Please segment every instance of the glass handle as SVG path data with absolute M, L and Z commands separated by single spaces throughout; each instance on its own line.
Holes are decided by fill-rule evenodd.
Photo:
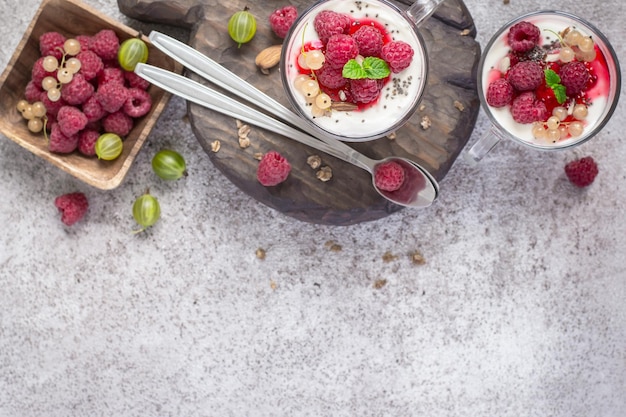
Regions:
M 410 19 L 415 25 L 419 25 L 422 21 L 429 17 L 444 0 L 416 0 L 406 11 L 406 13 Z
M 497 143 L 503 138 L 503 134 L 496 127 L 492 126 L 469 150 L 464 156 L 464 159 L 468 162 L 473 165 L 477 164 L 490 150 L 494 148 Z

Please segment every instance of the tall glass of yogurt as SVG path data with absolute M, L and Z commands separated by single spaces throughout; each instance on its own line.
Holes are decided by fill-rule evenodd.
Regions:
M 621 75 L 616 53 L 605 36 L 589 22 L 577 16 L 562 11 L 544 10 L 523 15 L 505 24 L 491 39 L 485 48 L 479 64 L 478 83 L 478 93 L 481 104 L 492 124 L 490 128 L 467 152 L 466 159 L 472 162 L 479 162 L 501 139 L 509 139 L 534 149 L 551 151 L 566 149 L 582 144 L 596 135 L 610 119 L 617 105 L 621 86 Z M 528 60 L 534 60 L 540 63 L 546 77 L 541 85 L 531 91 L 536 100 L 545 102 L 547 111 L 543 120 L 520 123 L 518 117 L 514 117 L 513 105 L 494 105 L 489 103 L 490 85 L 499 79 L 511 80 L 514 65 L 519 60 L 511 44 L 511 28 L 529 23 L 538 28 L 539 37 L 538 46 L 528 53 Z M 588 71 L 589 78 L 584 89 L 561 103 L 555 102 L 555 98 L 545 96 L 565 90 L 566 80 L 555 79 L 554 74 L 564 76 L 561 69 L 571 61 L 580 61 Z M 515 91 L 513 97 L 520 96 L 523 92 Z M 573 37 L 574 30 L 581 35 Z M 560 52 L 569 47 L 571 51 Z
M 395 131 L 408 121 L 419 104 L 427 81 L 428 65 L 424 41 L 417 28 L 418 24 L 431 15 L 442 0 L 418 0 L 405 11 L 386 0 L 320 0 L 302 13 L 292 26 L 283 44 L 281 59 L 281 78 L 289 101 L 296 112 L 310 124 L 312 130 L 339 140 L 350 142 L 362 142 L 382 137 Z M 314 22 L 317 15 L 325 11 L 331 11 L 347 15 L 352 23 L 348 33 L 352 34 L 362 26 L 372 26 L 381 32 L 384 44 L 399 41 L 409 44 L 414 52 L 409 66 L 376 81 L 381 85 L 380 96 L 365 104 L 351 104 L 349 98 L 350 81 L 340 88 L 321 89 L 330 96 L 333 105 L 323 110 L 312 111 L 312 99 L 302 94 L 298 85 L 302 77 L 316 80 L 316 69 L 312 70 L 302 63 L 302 56 L 314 50 L 324 52 L 324 47 L 315 28 Z M 355 58 L 362 63 L 363 55 Z

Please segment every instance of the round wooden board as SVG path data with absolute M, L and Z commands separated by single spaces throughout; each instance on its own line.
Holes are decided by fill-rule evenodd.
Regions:
M 239 145 L 236 120 L 196 105 L 190 104 L 189 117 L 195 134 L 217 168 L 242 190 L 272 208 L 303 221 L 331 225 L 348 225 L 382 218 L 402 208 L 380 197 L 372 187 L 370 174 L 361 169 L 283 137 L 253 126 L 249 136 L 251 145 L 243 150 Z M 426 43 L 430 68 L 427 85 L 420 107 L 406 125 L 397 131 L 395 139 L 384 138 L 351 146 L 374 159 L 396 154 L 411 158 L 421 164 L 439 181 L 444 177 L 469 139 L 479 111 L 479 102 L 476 89 L 476 73 L 481 48 L 475 40 L 475 27 L 471 16 L 461 0 L 446 0 L 432 17 L 423 23 L 420 30 Z M 262 49 L 282 42 L 272 32 L 267 22 L 271 11 L 292 3 L 302 13 L 312 1 L 289 0 L 252 3 L 240 0 L 225 2 L 213 0 L 155 1 L 141 0 L 118 0 L 119 9 L 127 15 L 137 19 L 191 28 L 190 45 L 223 65 L 288 107 L 277 68 L 272 69 L 268 76 L 260 72 L 253 61 Z M 256 179 L 257 162 L 253 155 L 276 149 L 290 161 L 293 170 L 286 182 L 274 187 L 263 187 Z M 239 47 L 229 37 L 227 27 L 229 16 L 246 6 L 257 17 L 258 27 L 254 40 Z M 306 164 L 307 157 L 315 154 L 321 157 L 324 165 L 331 167 L 334 176 L 327 182 L 318 181 L 315 171 Z M 212 152 L 211 145 L 217 139 L 222 145 L 218 152 Z M 422 122 L 424 118 L 430 119 L 430 127 L 424 128 Z M 404 9 L 408 1 L 395 2 Z M 201 78 L 189 72 L 191 78 L 203 82 Z

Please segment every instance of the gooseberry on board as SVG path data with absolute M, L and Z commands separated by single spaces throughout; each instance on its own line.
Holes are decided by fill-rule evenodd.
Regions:
M 229 34 L 234 41 L 238 43 L 238 48 L 244 43 L 248 42 L 255 36 L 257 25 L 255 17 L 249 12 L 247 6 L 243 11 L 239 11 L 232 15 L 228 23 L 228 30 Z

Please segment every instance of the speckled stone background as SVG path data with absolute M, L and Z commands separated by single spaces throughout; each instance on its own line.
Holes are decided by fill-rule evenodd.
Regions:
M 626 179 L 625 100 L 603 132 L 576 152 L 537 153 L 509 143 L 500 143 L 477 168 L 458 160 L 441 184 L 442 198 L 428 210 L 404 210 L 379 221 L 347 227 L 328 227 L 301 223 L 265 207 L 234 187 L 209 163 L 185 119 L 186 103 L 174 97 L 121 187 L 108 193 L 88 187 L 5 138 L 0 138 L 0 220 L 4 228 L 0 237 L 0 417 L 11 416 L 375 416 L 622 417 L 626 415 Z M 482 46 L 501 24 L 521 13 L 552 6 L 588 17 L 613 41 L 622 64 L 626 63 L 623 1 L 564 0 L 552 5 L 536 0 L 487 1 L 467 0 Z M 39 4 L 35 0 L 0 3 L 0 60 L 3 69 Z M 160 182 L 151 171 L 150 157 L 162 147 L 175 148 L 187 158 L 191 176 L 175 183 Z M 148 185 L 162 203 L 163 219 L 147 233 L 133 235 L 132 202 Z M 53 197 L 69 191 L 85 191 L 92 205 L 86 219 L 70 228 L 61 225 Z M 564 176 L 563 165 L 578 153 L 593 155 L 601 169 L 595 183 L 586 190 L 573 189 Z M 89 4 L 147 33 L 153 27 L 121 15 L 114 0 L 89 0 Z M 488 128 L 485 115 L 481 113 L 470 145 Z M 409 255 L 417 250 L 425 257 L 424 265 L 414 264 Z M 254 256 L 257 247 L 267 250 L 264 261 Z M 158 28 L 185 37 L 178 28 Z

